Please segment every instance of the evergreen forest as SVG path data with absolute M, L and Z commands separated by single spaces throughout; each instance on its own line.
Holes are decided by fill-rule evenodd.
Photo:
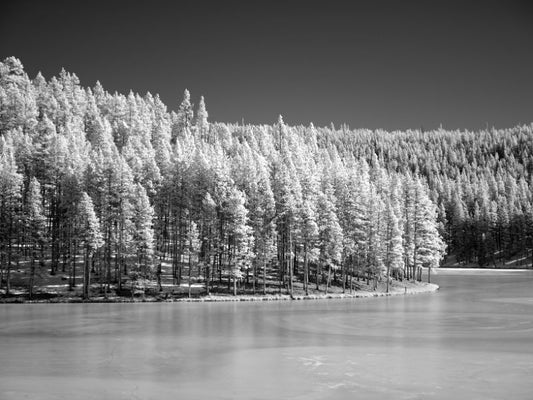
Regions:
M 184 286 L 184 295 L 293 293 L 296 286 L 304 292 L 353 291 L 360 280 L 371 282 L 421 279 L 421 271 L 445 265 L 466 265 L 479 267 L 526 266 L 533 260 L 533 124 L 504 129 L 383 131 L 340 127 L 290 126 L 274 115 L 272 126 L 210 121 L 203 96 L 194 103 L 187 89 L 177 100 L 173 112 L 155 95 L 109 93 L 98 83 L 92 88 L 82 87 L 77 76 L 64 70 L 56 77 L 28 76 L 19 60 L 11 56 L 0 63 L 0 271 L 2 295 L 21 289 L 32 299 L 52 277 L 86 299 L 97 293 L 132 293 L 139 287 L 167 293 Z

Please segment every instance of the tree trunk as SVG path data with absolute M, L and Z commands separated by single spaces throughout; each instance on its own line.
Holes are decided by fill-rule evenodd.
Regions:
M 11 217 L 10 224 L 10 228 L 8 238 L 9 241 L 8 246 L 7 264 L 6 271 L 6 291 L 5 293 L 7 297 L 10 293 L 10 277 L 12 258 L 13 257 L 12 252 L 12 236 L 11 238 L 12 232 L 12 219 Z
M 326 284 L 326 288 L 325 293 L 328 294 L 328 289 L 330 284 L 331 278 L 331 264 L 328 264 L 328 274 Z
M 89 291 L 90 285 L 90 276 L 91 272 L 90 268 L 89 268 L 91 255 L 89 250 L 86 250 L 84 268 L 84 278 L 83 276 L 84 281 L 83 286 L 83 299 L 88 300 L 90 296 L 89 295 L 90 289 Z
M 309 275 L 308 270 L 308 260 L 307 247 L 307 243 L 304 243 L 304 275 L 303 284 L 305 292 L 305 295 L 308 296 Z
M 252 290 L 254 297 L 256 293 L 256 286 L 257 268 L 257 264 L 254 260 L 253 267 L 253 273 L 252 286 Z
M 71 281 L 70 290 L 74 290 L 76 285 L 76 265 L 77 245 L 76 240 L 74 240 L 73 246 L 73 250 L 71 260 Z
M 118 289 L 122 291 L 122 272 L 123 254 L 122 256 L 123 243 L 124 223 L 122 215 L 121 214 L 121 218 L 119 226 L 119 237 L 118 252 L 116 256 L 118 263 Z M 120 202 L 120 208 L 122 211 L 122 199 Z M 125 276 L 126 275 L 127 271 L 124 271 Z
M 237 294 L 237 286 L 236 267 L 237 267 L 235 263 L 235 267 L 232 267 L 231 263 L 235 257 L 235 255 L 232 255 L 232 256 L 229 263 L 230 269 L 230 274 L 233 280 L 233 295 L 236 296 Z
M 351 264 L 351 273 L 349 279 L 350 290 L 350 294 L 354 293 L 353 292 L 353 284 L 354 270 L 354 266 L 353 257 L 351 260 L 350 266 Z
M 118 263 L 116 271 L 117 279 L 117 290 L 120 291 L 122 290 L 122 268 L 121 268 L 119 256 L 117 254 L 117 263 Z
M 162 284 L 162 258 L 160 258 L 157 268 L 157 281 L 159 293 L 163 291 Z
M 387 263 L 386 278 L 386 293 L 389 293 L 389 289 L 390 273 L 390 265 L 391 264 Z
M 10 258 L 11 258 L 11 254 L 10 256 L 8 259 L 8 263 L 6 271 L 6 289 L 5 294 L 6 296 L 10 295 L 10 278 L 11 262 Z
M 345 263 L 344 261 L 341 265 L 341 270 L 342 288 L 342 293 L 344 294 L 346 291 L 346 278 L 345 267 Z
M 232 278 L 234 278 L 233 273 L 232 260 L 233 262 L 232 251 L 233 251 L 230 244 L 228 238 L 228 256 L 227 260 L 228 276 L 228 293 L 229 291 L 230 293 L 231 289 Z
M 171 254 L 172 260 L 172 280 L 173 278 L 172 284 L 174 285 L 176 284 L 177 266 L 177 232 L 178 231 L 174 230 L 174 234 L 172 240 L 172 250 Z
M 209 295 L 210 293 L 210 269 L 211 257 L 209 253 L 208 252 L 207 259 L 207 260 L 205 268 L 205 281 L 206 291 L 206 295 Z
M 293 296 L 293 257 L 291 257 L 292 243 L 292 235 L 290 231 L 289 232 L 289 241 L 288 245 L 289 249 L 288 260 L 289 286 L 289 294 L 292 300 Z
M 177 285 L 180 286 L 181 286 L 182 269 L 183 261 L 183 254 L 180 252 L 178 260 L 177 271 Z
M 36 256 L 35 252 L 33 252 L 30 264 L 30 272 L 29 287 L 28 291 L 29 295 L 29 300 L 32 300 L 33 296 L 34 279 L 35 275 L 35 260 Z
M 316 286 L 316 290 L 319 291 L 319 282 L 320 278 L 319 274 L 320 266 L 320 262 L 317 262 L 315 265 L 315 270 Z
M 191 298 L 191 286 L 192 272 L 191 253 L 189 250 L 188 259 L 188 297 Z M 191 242 L 190 245 L 191 247 Z
M 70 255 L 69 256 L 70 248 L 70 247 L 66 245 L 66 243 L 69 239 L 70 235 L 67 230 L 68 229 L 64 228 L 66 232 L 67 232 L 65 237 L 62 239 L 64 240 L 63 247 L 63 258 L 62 269 L 62 273 L 65 273 L 66 270 L 67 260 Z
M 263 262 L 263 295 L 266 295 L 266 267 L 267 263 L 265 262 Z
M 104 293 L 104 297 L 107 298 L 111 283 L 111 251 L 110 244 L 104 248 L 105 265 L 104 268 L 105 280 Z M 110 225 L 106 231 L 106 243 L 110 243 L 111 239 L 111 227 Z
M 285 246 L 284 231 L 282 228 L 281 235 L 281 239 L 280 237 L 281 242 L 280 251 L 278 255 L 279 273 L 279 293 L 281 296 L 282 292 L 282 288 L 284 283 L 284 276 L 283 271 L 285 267 Z

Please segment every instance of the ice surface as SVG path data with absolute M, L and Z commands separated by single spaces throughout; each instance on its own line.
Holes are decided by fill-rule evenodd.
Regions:
M 50 304 L 0 305 L 0 399 L 165 399 L 172 398 L 195 399 L 380 399 L 384 398 L 405 399 L 531 399 L 533 385 L 533 272 L 505 272 L 477 274 L 442 271 L 434 279 L 442 288 L 437 293 L 400 297 L 341 300 L 278 302 L 125 304 Z

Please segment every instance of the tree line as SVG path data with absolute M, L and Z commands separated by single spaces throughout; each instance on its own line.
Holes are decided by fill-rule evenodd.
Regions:
M 31 80 L 18 59 L 10 57 L 0 64 L 0 272 L 4 289 L 9 293 L 12 270 L 23 268 L 28 272 L 28 289 L 31 296 L 38 273 L 67 274 L 70 287 L 81 279 L 84 298 L 90 295 L 91 282 L 99 282 L 106 292 L 121 285 L 125 278 L 135 281 L 146 280 L 161 283 L 161 267 L 168 264 L 173 285 L 202 282 L 208 294 L 215 283 L 227 285 L 227 290 L 236 294 L 239 282 L 246 282 L 251 291 L 266 292 L 266 281 L 276 279 L 279 289 L 292 293 L 294 281 L 301 282 L 306 293 L 311 287 L 328 289 L 333 283 L 352 290 L 354 277 L 380 278 L 385 277 L 416 279 L 422 267 L 438 267 L 446 249 L 461 261 L 482 264 L 512 257 L 532 247 L 531 142 L 532 126 L 476 132 L 422 131 L 393 132 L 358 130 L 343 127 L 286 126 L 281 115 L 273 125 L 210 123 L 203 97 L 195 108 L 187 90 L 176 112 L 169 111 L 157 95 L 108 93 L 98 82 L 93 88 L 83 88 L 76 75 L 64 71 L 47 81 L 40 73 Z

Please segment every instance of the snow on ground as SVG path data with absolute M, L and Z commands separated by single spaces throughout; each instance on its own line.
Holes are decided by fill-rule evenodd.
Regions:
M 294 295 L 291 299 L 290 295 L 285 294 L 281 295 L 268 295 L 264 296 L 260 295 L 240 295 L 236 296 L 226 295 L 211 295 L 198 298 L 183 298 L 173 299 L 169 301 L 187 302 L 245 301 L 267 301 L 288 300 L 308 300 L 339 299 L 364 298 L 404 295 L 434 292 L 440 289 L 438 285 L 430 283 L 418 283 L 414 284 L 410 282 L 407 286 L 394 286 L 389 293 L 369 291 L 357 291 L 352 294 L 346 293 L 313 294 L 307 295 Z

